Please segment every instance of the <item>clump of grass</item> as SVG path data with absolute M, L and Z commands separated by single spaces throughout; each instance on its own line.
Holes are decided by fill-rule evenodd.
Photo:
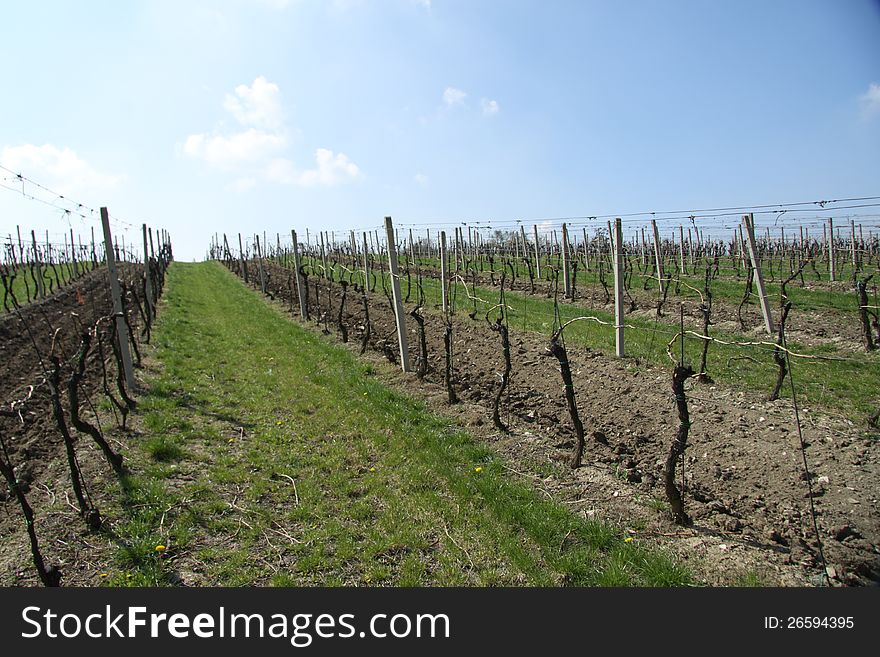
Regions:
M 165 463 L 179 461 L 184 458 L 185 452 L 173 439 L 163 435 L 157 435 L 144 442 L 144 448 L 151 458 L 155 461 Z
M 764 587 L 768 585 L 761 576 L 761 575 L 753 571 L 748 571 L 739 574 L 736 578 L 733 583 L 734 586 L 751 588 Z
M 168 493 L 162 483 L 143 476 L 127 475 L 121 479 L 123 495 L 122 506 L 126 516 L 114 528 L 114 538 L 119 544 L 115 557 L 114 567 L 102 583 L 112 586 L 156 586 L 169 584 L 169 574 L 163 563 L 165 550 L 157 551 L 157 546 L 168 546 L 168 537 L 162 535 L 163 516 L 174 503 L 174 496 Z

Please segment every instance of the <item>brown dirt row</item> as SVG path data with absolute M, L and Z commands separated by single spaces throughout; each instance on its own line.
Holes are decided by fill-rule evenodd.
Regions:
M 73 500 L 64 444 L 52 413 L 49 389 L 44 380 L 53 341 L 61 362 L 62 401 L 69 430 L 77 448 L 77 457 L 87 489 L 97 497 L 113 472 L 89 436 L 79 436 L 69 419 L 66 387 L 79 349 L 82 330 L 113 313 L 106 268 L 101 268 L 62 288 L 49 297 L 0 318 L 0 398 L 5 408 L 31 394 L 26 404 L 17 407 L 21 414 L 16 418 L 0 417 L 0 426 L 16 476 L 36 514 L 37 532 L 47 557 L 53 563 L 62 563 L 62 584 L 70 583 L 68 564 L 82 562 L 80 552 L 90 539 Z M 0 585 L 40 584 L 31 562 L 23 518 L 17 502 L 3 481 L 0 485 L 0 543 L 5 547 L 0 553 Z M 103 382 L 98 343 L 95 338 L 87 360 L 85 375 L 80 388 L 81 416 L 88 422 L 99 425 L 115 450 L 120 444 L 113 437 L 113 415 L 109 412 L 99 419 Z M 112 329 L 109 322 L 103 322 L 99 329 L 109 386 L 116 398 L 116 366 L 111 344 Z M 140 342 L 142 321 L 130 293 L 126 301 L 127 314 L 136 338 Z M 120 267 L 120 278 L 130 287 L 142 274 L 142 266 L 126 264 Z M 67 499 L 67 506 L 63 512 L 42 513 L 59 499 Z M 142 294 L 138 288 L 138 296 L 143 304 Z

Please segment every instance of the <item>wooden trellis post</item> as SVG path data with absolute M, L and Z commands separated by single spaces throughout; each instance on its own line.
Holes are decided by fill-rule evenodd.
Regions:
M 146 299 L 145 303 L 147 311 L 148 318 L 155 317 L 155 309 L 153 305 L 152 278 L 151 274 L 152 264 L 149 255 L 147 233 L 147 227 L 145 223 L 142 226 L 142 231 L 144 251 L 145 280 L 146 286 Z M 224 239 L 225 242 L 225 234 Z
M 134 376 L 126 323 L 124 313 L 117 271 L 109 222 L 109 215 L 106 207 L 101 207 L 100 211 L 105 243 L 105 255 L 107 263 L 111 294 L 115 317 L 116 337 L 121 356 L 126 384 L 131 391 L 136 390 L 136 382 Z
M 684 244 L 684 240 L 683 227 L 680 223 L 679 230 L 680 254 L 680 271 L 683 276 L 686 272 L 685 271 L 685 263 Z
M 754 231 L 753 216 L 751 213 L 743 216 L 743 224 L 745 228 L 746 235 L 750 258 L 754 272 L 754 278 L 757 289 L 762 312 L 765 322 L 765 328 L 770 335 L 773 335 L 774 331 L 773 321 L 760 264 Z
M 448 318 L 448 298 L 447 263 L 446 240 L 446 235 L 445 231 L 441 231 L 440 236 L 440 256 L 441 278 L 442 307 L 444 318 Z
M 34 230 L 31 230 L 32 238 L 32 245 L 34 261 L 39 275 L 36 277 L 38 298 L 43 298 L 46 296 L 44 286 L 42 264 L 38 249 Z M 112 246 L 108 246 L 108 248 L 112 248 Z
M 858 261 L 856 245 L 856 233 L 855 224 L 853 219 L 851 219 L 851 254 L 853 270 L 853 280 L 857 279 L 858 267 Z
M 95 238 L 94 231 L 94 225 L 91 228 L 91 253 L 94 267 L 97 267 L 98 263 Z
M 255 237 L 257 256 L 258 265 L 260 277 L 260 288 L 262 293 L 265 294 L 266 293 L 266 289 L 265 270 L 264 272 L 262 253 L 260 243 L 259 235 L 255 233 L 254 237 Z
M 616 354 L 620 358 L 625 356 L 624 337 L 624 290 L 623 285 L 624 281 L 622 239 L 622 225 L 621 218 L 617 217 L 615 221 L 614 228 L 613 251 L 614 281 Z
M 367 232 L 363 232 L 362 236 L 363 238 L 363 262 L 364 284 L 364 295 L 365 297 L 368 293 L 370 285 L 369 260 L 369 250 L 368 245 Z
M 655 219 L 651 220 L 654 239 L 654 247 L 656 270 L 659 284 L 659 288 L 662 294 L 665 285 L 664 278 L 663 264 L 660 249 L 660 241 L 658 229 Z
M 822 226 L 823 230 L 823 236 L 821 244 L 822 256 L 823 262 L 827 260 L 828 253 L 827 248 L 827 226 L 823 222 Z
M 70 227 L 70 235 L 71 257 L 72 266 L 73 266 L 74 275 L 78 275 L 78 268 L 73 229 Z M 11 235 L 10 237 L 10 248 L 11 246 Z M 146 258 L 146 250 L 145 248 L 145 260 Z
M 565 298 L 572 299 L 571 282 L 570 263 L 569 237 L 566 223 L 562 223 L 562 228 L 563 273 L 564 285 L 564 294 Z
M 320 254 L 322 262 L 322 266 L 323 270 L 322 275 L 325 279 L 329 279 L 329 274 L 327 268 L 327 263 L 325 245 L 324 232 L 319 231 L 320 243 Z
M 247 264 L 244 255 L 241 233 L 238 233 L 238 237 L 240 252 L 240 261 L 242 268 L 245 283 L 249 283 L 249 279 L 248 275 Z M 152 234 L 150 233 L 151 254 L 153 253 Z
M 291 233 L 292 237 L 296 287 L 300 308 L 301 318 L 306 321 L 306 292 L 304 283 L 301 281 L 300 266 L 300 257 L 296 232 L 292 229 Z
M 643 267 L 646 265 L 646 247 L 645 230 L 643 226 L 641 229 L 641 263 Z
M 537 279 L 540 279 L 540 263 L 539 242 L 537 226 L 535 223 L 533 226 L 535 243 L 534 247 L 535 261 L 535 275 Z
M 828 218 L 828 248 L 829 270 L 830 282 L 835 282 L 836 278 L 834 239 L 833 218 Z
M 691 269 L 695 272 L 695 256 L 691 231 L 690 226 L 688 229 L 688 251 Z
M 389 268 L 390 272 L 395 314 L 402 368 L 404 372 L 412 372 L 409 358 L 408 347 L 408 339 L 406 331 L 405 318 L 401 295 L 398 261 L 392 218 L 388 215 L 385 219 L 385 227 L 388 246 Z

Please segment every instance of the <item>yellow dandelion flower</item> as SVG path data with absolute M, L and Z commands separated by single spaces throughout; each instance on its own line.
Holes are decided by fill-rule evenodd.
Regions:
M 477 474 L 478 473 L 482 472 L 483 468 L 480 466 L 476 466 L 474 470 Z
M 164 545 L 160 544 L 155 546 L 154 550 L 158 553 L 162 553 L 162 552 L 166 551 L 167 547 Z
M 374 467 L 370 467 L 369 470 L 371 472 L 375 472 L 376 470 L 376 468 Z
M 102 578 L 105 578 L 109 576 L 109 574 L 105 572 L 101 572 L 99 576 Z
M 631 537 L 626 537 L 624 540 L 625 543 L 629 543 L 633 541 L 633 538 Z

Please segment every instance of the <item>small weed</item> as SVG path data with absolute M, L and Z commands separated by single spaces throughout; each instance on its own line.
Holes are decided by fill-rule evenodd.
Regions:
M 747 587 L 754 588 L 767 586 L 767 585 L 763 578 L 758 573 L 751 571 L 741 573 L 741 574 L 734 579 L 733 585 L 739 587 Z

